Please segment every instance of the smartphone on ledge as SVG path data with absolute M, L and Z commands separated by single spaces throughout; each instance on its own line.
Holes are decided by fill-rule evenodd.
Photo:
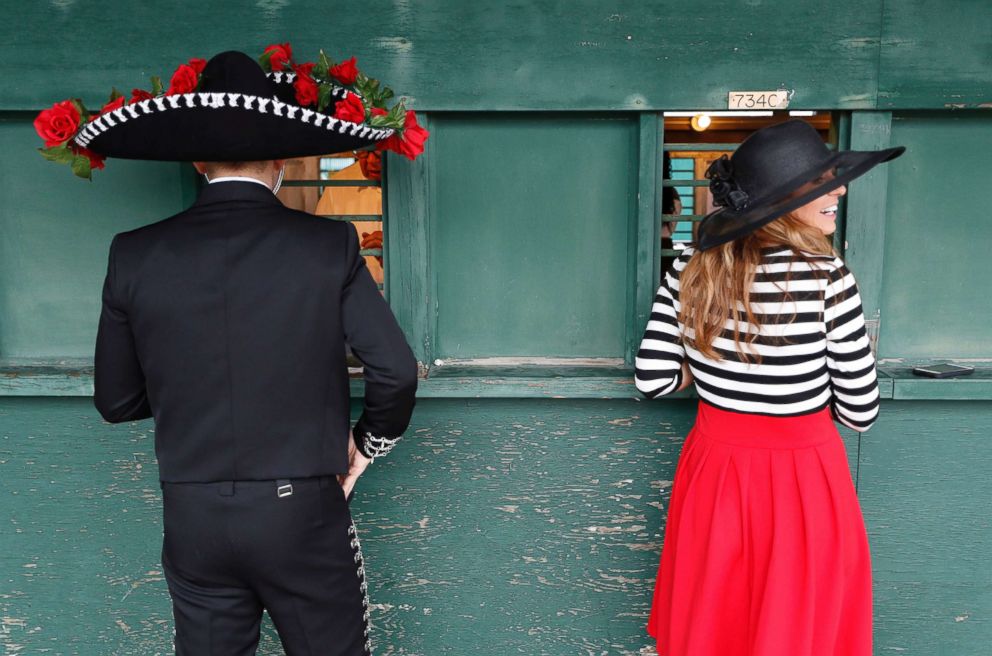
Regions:
M 921 376 L 936 378 L 947 378 L 968 375 L 974 372 L 974 367 L 945 363 L 931 365 L 919 366 L 912 368 L 913 374 Z

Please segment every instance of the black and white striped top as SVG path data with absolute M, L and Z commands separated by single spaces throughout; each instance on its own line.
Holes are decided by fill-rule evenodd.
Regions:
M 761 354 L 761 364 L 744 364 L 736 350 L 733 337 L 734 319 L 728 317 L 721 335 L 716 338 L 713 346 L 723 359 L 715 362 L 682 342 L 686 327 L 678 321 L 679 304 L 679 277 L 695 250 L 688 248 L 679 257 L 658 290 L 649 321 L 635 361 L 635 378 L 638 389 L 650 399 L 676 391 L 682 383 L 681 365 L 686 356 L 700 397 L 707 403 L 726 410 L 752 414 L 791 416 L 809 414 L 830 406 L 836 419 L 856 431 L 866 431 L 878 416 L 879 398 L 874 361 L 867 337 L 860 297 L 853 276 L 840 258 L 807 254 L 805 259 L 789 248 L 765 248 L 749 298 L 754 313 L 760 316 L 761 326 L 757 338 L 749 348 Z M 742 344 L 754 328 L 746 323 L 742 305 L 738 305 Z

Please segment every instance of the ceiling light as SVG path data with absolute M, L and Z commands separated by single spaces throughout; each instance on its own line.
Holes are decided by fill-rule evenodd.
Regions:
M 707 114 L 696 114 L 691 119 L 690 124 L 693 129 L 700 132 L 705 130 L 711 125 L 711 117 Z

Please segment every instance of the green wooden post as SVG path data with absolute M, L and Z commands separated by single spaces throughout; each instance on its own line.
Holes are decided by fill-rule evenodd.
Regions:
M 886 214 L 886 202 L 888 182 L 888 168 L 883 165 L 875 168 L 849 186 L 847 197 L 847 212 L 845 228 L 845 256 L 846 262 L 857 278 L 870 337 L 877 340 L 880 324 L 880 306 Z M 850 148 L 854 150 L 876 150 L 889 147 L 892 116 L 890 112 L 859 112 L 852 112 L 850 127 Z
M 385 173 L 384 213 L 383 220 L 385 240 L 386 288 L 391 307 L 405 333 L 418 361 L 428 367 L 432 359 L 432 336 L 436 313 L 429 284 L 428 225 L 431 176 L 433 141 L 428 140 L 423 155 L 413 161 L 391 154 L 387 155 L 387 165 Z M 430 131 L 431 125 L 430 115 L 422 114 L 418 116 L 418 122 Z
M 660 273 L 660 240 L 659 229 L 662 187 L 660 178 L 662 169 L 663 114 L 651 112 L 641 113 L 639 121 L 638 182 L 636 221 L 636 262 L 633 324 L 628 332 L 628 346 L 625 362 L 632 365 L 641 334 L 647 322 Z

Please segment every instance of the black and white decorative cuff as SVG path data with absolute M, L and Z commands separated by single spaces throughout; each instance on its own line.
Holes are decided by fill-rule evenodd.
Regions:
M 390 452 L 402 437 L 387 438 L 387 437 L 374 436 L 371 432 L 365 431 L 364 434 L 358 432 L 355 436 L 357 449 L 364 455 L 374 461 L 375 458 L 384 456 Z

